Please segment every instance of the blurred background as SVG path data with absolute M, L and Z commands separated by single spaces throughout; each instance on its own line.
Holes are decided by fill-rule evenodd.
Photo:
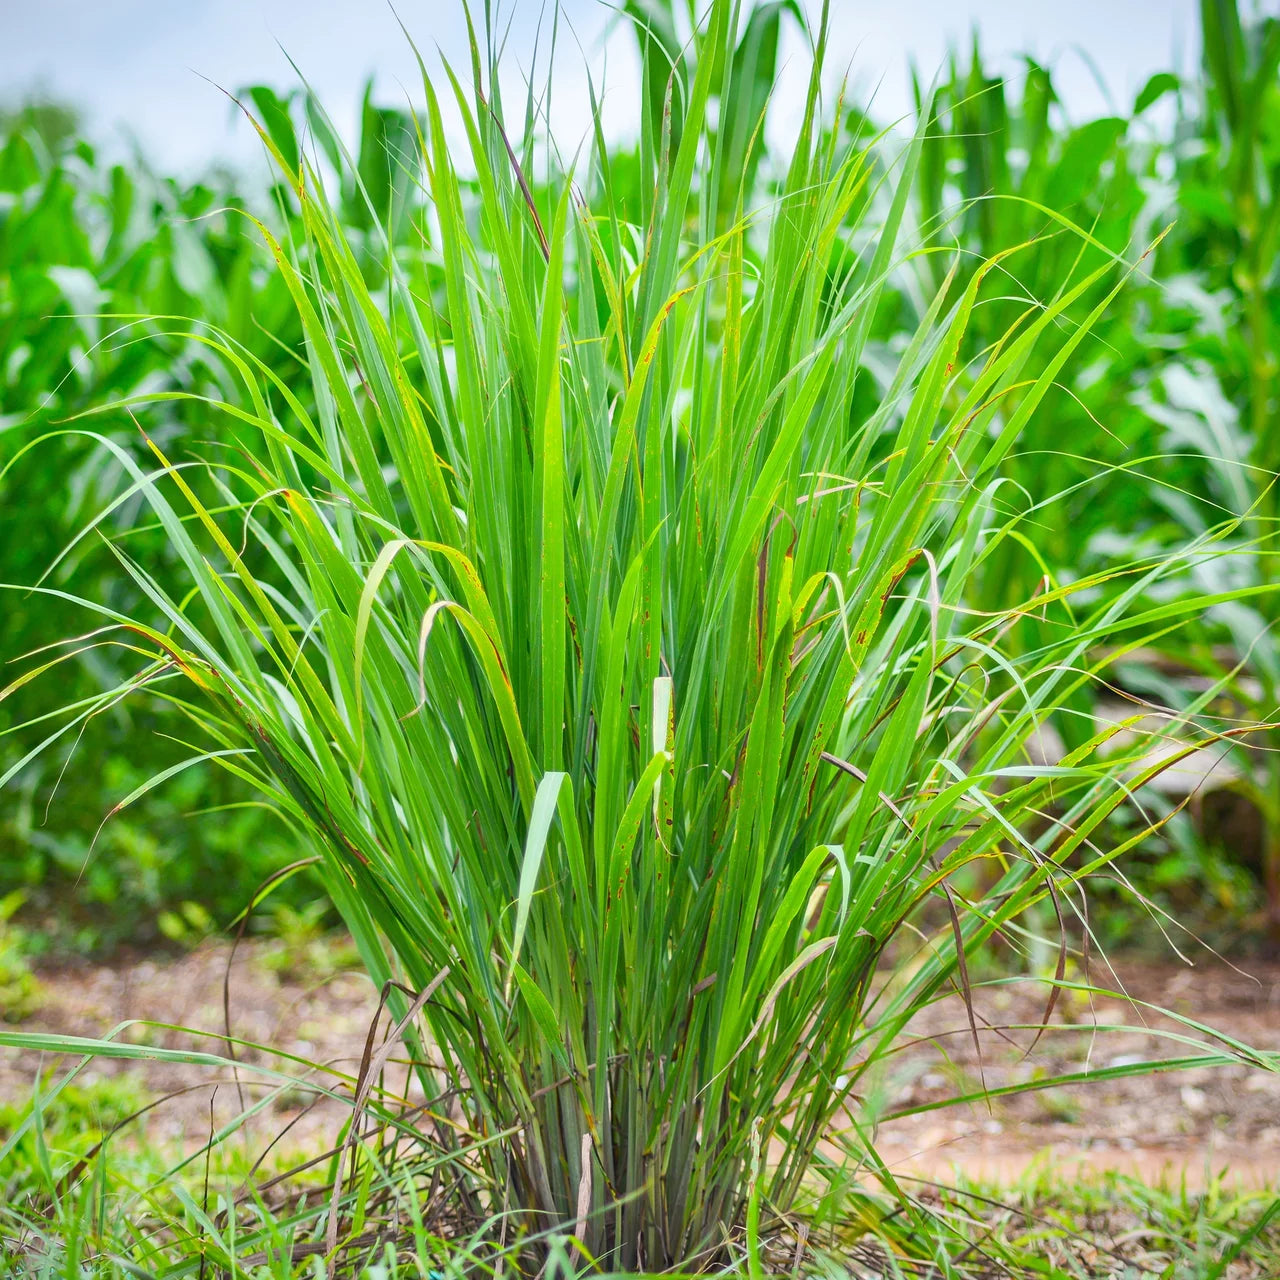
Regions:
M 461 5 L 230 0 L 4 3 L 0 86 L 0 581 L 54 593 L 9 592 L 0 630 L 0 946 L 0 992 L 17 1012 L 29 961 L 111 953 L 126 946 L 187 948 L 237 922 L 259 884 L 294 859 L 298 841 L 231 775 L 210 765 L 183 769 L 185 727 L 158 689 L 65 729 L 49 718 L 57 707 L 128 679 L 129 655 L 86 639 L 54 681 L 33 679 L 47 647 L 86 630 L 86 617 L 59 592 L 83 594 L 127 614 L 143 606 L 114 553 L 123 551 L 158 576 L 180 572 L 163 537 L 145 526 L 117 545 L 141 509 L 115 457 L 80 435 L 36 442 L 82 411 L 130 457 L 146 458 L 121 399 L 175 388 L 216 399 L 235 394 L 228 372 L 192 334 L 189 317 L 228 333 L 297 395 L 308 395 L 293 307 L 244 209 L 286 234 L 294 196 L 273 183 L 262 144 L 227 95 L 240 95 L 287 157 L 307 149 L 328 172 L 356 244 L 376 243 L 368 205 L 331 162 L 342 145 L 406 263 L 433 279 L 411 112 L 422 96 L 409 34 L 427 62 L 469 63 Z M 915 244 L 960 244 L 964 267 L 1016 242 L 1038 241 L 1017 284 L 1039 298 L 1084 269 L 1078 242 L 1054 234 L 1042 206 L 1058 209 L 1094 237 L 1091 250 L 1138 260 L 1167 226 L 1174 227 L 1108 312 L 1097 338 L 1066 375 L 1066 393 L 1014 469 L 1027 494 L 1061 495 L 1040 517 L 1042 561 L 1001 565 L 1009 601 L 1047 572 L 1066 578 L 1203 537 L 1224 512 L 1271 526 L 1277 448 L 1275 410 L 1280 158 L 1279 27 L 1274 6 L 1211 0 L 1081 0 L 1066 6 L 994 0 L 833 1 L 829 66 L 849 69 L 838 128 L 868 139 L 882 126 L 929 131 L 909 211 Z M 1102 941 L 1164 949 L 1168 921 L 1242 955 L 1280 940 L 1280 754 L 1234 743 L 1200 755 L 1119 810 L 1106 838 L 1117 845 L 1155 815 L 1159 829 L 1097 886 L 1093 922 Z M 645 26 L 678 45 L 688 20 L 683 3 L 517 0 L 490 14 L 491 38 L 506 51 L 503 98 L 522 107 L 531 83 L 567 162 L 583 138 L 596 92 L 619 188 L 640 200 L 637 100 L 659 110 L 662 85 L 640 85 L 639 43 Z M 1272 618 L 1245 597 L 1206 614 L 1200 631 L 1116 668 L 1113 688 L 1046 729 L 1046 760 L 1079 737 L 1079 725 L 1125 714 L 1125 697 L 1264 722 L 1280 702 Z M 791 136 L 802 99 L 806 10 L 788 0 L 757 5 L 743 42 L 770 110 L 767 135 Z M 301 873 L 252 910 L 252 928 L 311 937 L 334 920 L 316 887 Z M 939 257 L 922 254 L 896 268 L 892 303 L 876 316 L 877 340 L 888 353 L 936 285 Z M 177 450 L 193 440 L 238 447 L 225 413 L 151 409 L 147 430 Z M 1109 468 L 1160 460 L 1094 493 L 1068 448 L 1074 441 Z M 1245 591 L 1270 562 L 1221 555 L 1216 580 Z M 750 199 L 766 200 L 775 176 L 767 160 L 747 164 Z M 938 92 L 933 116 L 922 122 L 931 83 Z
M 301 73 L 343 128 L 350 130 L 369 79 L 382 100 L 395 105 L 415 96 L 418 69 L 400 22 L 429 63 L 441 53 L 457 66 L 466 65 L 466 32 L 460 5 L 441 0 L 392 5 L 381 0 L 195 0 L 177 5 L 164 0 L 49 0 L 33 6 L 6 0 L 0 78 L 10 104 L 36 95 L 65 103 L 93 122 L 95 137 L 119 149 L 132 139 L 159 168 L 191 177 L 220 162 L 265 171 L 260 147 L 221 92 L 249 83 L 289 84 Z M 1028 55 L 1053 68 L 1055 88 L 1070 112 L 1082 118 L 1126 107 L 1153 72 L 1167 70 L 1191 72 L 1198 64 L 1200 41 L 1196 0 L 1082 0 L 1069 6 L 1007 0 L 832 0 L 831 67 L 848 67 L 852 83 L 883 120 L 897 119 L 912 110 L 909 67 L 913 61 L 926 80 L 943 65 L 949 50 L 967 45 L 978 31 L 991 69 L 1007 75 Z M 560 47 L 552 125 L 567 150 L 577 142 L 586 112 L 586 67 L 609 88 L 602 99 L 608 131 L 619 139 L 635 136 L 638 124 L 623 105 L 634 101 L 640 66 L 634 40 L 613 6 L 593 0 L 560 0 Z M 493 28 L 507 32 L 511 90 L 519 88 L 519 67 L 528 70 L 541 26 L 544 52 L 553 3 L 509 0 L 494 7 Z M 786 129 L 787 108 L 801 101 L 804 78 L 800 31 L 789 25 L 781 32 L 780 90 L 772 127 Z M 806 13 L 817 17 L 819 0 L 803 0 Z

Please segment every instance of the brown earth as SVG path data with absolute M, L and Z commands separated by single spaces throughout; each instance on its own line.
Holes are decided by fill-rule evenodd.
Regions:
M 1195 1186 L 1221 1172 L 1250 1185 L 1280 1184 L 1280 1073 L 1234 1064 L 1054 1087 L 879 1122 L 877 1147 L 897 1174 L 948 1181 L 957 1173 L 1005 1181 L 1038 1160 L 1061 1170 L 1118 1169 L 1152 1180 L 1163 1177 Z M 1034 1031 L 997 1029 L 1038 1022 L 1044 1011 L 1044 988 L 1028 982 L 974 990 L 981 1055 L 975 1046 L 966 1008 L 958 994 L 942 1001 L 913 1020 L 902 1049 L 862 1094 L 863 1112 L 891 1113 L 976 1090 L 1149 1059 L 1193 1054 L 1201 1049 L 1172 1042 L 1159 1033 L 1174 1030 L 1213 1043 L 1209 1038 L 1129 1001 L 1063 995 L 1049 1027 L 1028 1054 Z M 230 948 L 212 942 L 181 958 L 147 957 L 44 971 L 45 1005 L 21 1030 L 101 1037 L 129 1019 L 149 1018 L 118 1033 L 120 1040 L 223 1054 L 223 988 Z M 312 984 L 279 969 L 279 948 L 266 942 L 242 945 L 231 968 L 232 1034 L 353 1076 L 357 1069 L 378 996 L 365 977 L 347 971 Z M 1092 981 L 1192 1018 L 1259 1050 L 1280 1051 L 1280 966 L 1251 963 L 1245 973 L 1218 962 L 1195 966 L 1116 962 L 1117 976 L 1095 969 Z M 83 1069 L 80 1082 L 121 1071 L 135 1072 L 153 1094 L 176 1094 L 147 1115 L 146 1138 L 195 1146 L 242 1109 L 232 1070 L 178 1063 L 144 1063 L 97 1059 Z M 316 1148 L 337 1130 L 345 1111 L 337 1102 L 308 1109 L 306 1090 L 294 1088 L 279 1094 L 246 1130 L 252 1148 L 259 1151 L 289 1123 L 288 1146 Z M 38 1072 L 69 1062 L 26 1051 L 0 1050 L 0 1101 L 17 1101 L 27 1095 Z M 239 1048 L 236 1056 L 250 1063 L 268 1063 L 265 1054 Z M 276 1058 L 274 1064 L 297 1076 L 305 1070 Z M 212 1034 L 196 1038 L 177 1027 L 199 1028 Z
M 893 1171 L 941 1179 L 955 1173 L 1005 1182 L 1036 1162 L 1062 1171 L 1116 1169 L 1149 1181 L 1168 1180 L 1198 1186 L 1219 1173 L 1249 1185 L 1280 1185 L 1280 1072 L 1232 1064 L 1057 1086 L 890 1120 L 878 1127 L 878 1148 Z M 980 1059 L 963 1002 L 955 995 L 917 1017 L 907 1030 L 921 1041 L 902 1052 L 891 1109 L 900 1110 L 972 1091 L 1083 1071 L 1220 1050 L 1216 1039 L 1145 1006 L 1156 1005 L 1203 1024 L 1257 1050 L 1280 1051 L 1280 965 L 1183 965 L 1115 962 L 1115 973 L 1094 968 L 1093 985 L 1126 993 L 1131 999 L 1093 999 L 1065 992 L 1038 1043 L 1032 1030 L 1000 1032 L 989 1028 L 1038 1022 L 1044 1013 L 1045 988 L 1029 982 L 974 991 Z M 1193 1046 L 1169 1038 L 1167 1033 L 1191 1036 Z

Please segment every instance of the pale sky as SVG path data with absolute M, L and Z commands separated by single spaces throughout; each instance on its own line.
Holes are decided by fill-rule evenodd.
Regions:
M 421 101 L 416 63 L 387 0 L 0 0 L 0 99 L 8 103 L 37 87 L 82 107 L 91 135 L 117 148 L 131 134 L 160 168 L 193 175 L 215 159 L 253 165 L 258 145 L 215 85 L 231 90 L 260 81 L 284 87 L 297 82 L 289 56 L 318 92 L 339 128 L 352 130 L 363 81 L 373 73 L 380 102 Z M 1126 112 L 1141 85 L 1158 69 L 1193 70 L 1199 47 L 1197 0 L 896 0 L 832 0 L 831 71 L 848 68 L 863 98 L 876 90 L 875 116 L 890 120 L 910 110 L 908 60 L 913 57 L 926 78 L 939 68 L 950 43 L 966 45 L 976 25 L 989 63 L 1014 71 L 1019 53 L 1028 52 L 1055 67 L 1055 81 L 1072 115 L 1081 118 L 1113 109 Z M 634 131 L 638 72 L 630 38 L 618 32 L 613 10 L 600 0 L 560 0 L 560 9 L 584 50 L 565 28 L 560 33 L 551 124 L 563 151 L 575 150 L 586 124 L 586 70 L 605 82 L 605 125 L 614 136 Z M 462 0 L 398 0 L 397 11 L 425 55 L 437 45 L 462 72 L 467 68 Z M 541 11 L 554 9 L 553 0 L 494 0 L 512 26 L 506 63 L 512 93 L 530 64 Z M 775 116 L 775 129 L 801 97 L 802 47 L 792 38 Z M 820 0 L 805 0 L 805 7 L 815 12 Z M 1280 9 L 1280 0 L 1262 0 L 1267 7 Z

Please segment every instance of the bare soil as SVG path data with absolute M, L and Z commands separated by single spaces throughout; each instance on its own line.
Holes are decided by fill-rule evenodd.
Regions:
M 878 1146 L 887 1164 L 897 1172 L 942 1179 L 957 1172 L 998 1182 L 1011 1180 L 1037 1161 L 1060 1171 L 1115 1169 L 1153 1183 L 1160 1180 L 1196 1187 L 1223 1173 L 1249 1186 L 1280 1185 L 1280 1073 L 1239 1065 L 1177 1070 L 1056 1086 L 886 1121 L 878 1129 Z M 1045 986 L 1030 982 L 975 989 L 973 1004 L 978 1033 L 976 1048 L 964 1002 L 956 994 L 916 1017 L 907 1034 L 919 1038 L 893 1070 L 890 1110 L 901 1110 L 978 1090 L 1149 1060 L 1192 1056 L 1221 1048 L 1215 1037 L 1153 1010 L 1155 1004 L 1260 1051 L 1280 1051 L 1280 965 L 1252 962 L 1238 970 L 1220 962 L 1195 966 L 1113 961 L 1114 971 L 1094 969 L 1092 984 L 1128 995 L 1129 999 L 1090 999 L 1064 992 L 1044 1033 L 1000 1028 L 1041 1022 L 1045 1007 Z M 1200 1042 L 1189 1045 L 1170 1038 L 1171 1032 Z
M 879 1150 L 895 1173 L 948 1182 L 957 1173 L 1004 1182 L 1039 1160 L 1069 1174 L 1077 1168 L 1110 1169 L 1197 1186 L 1222 1172 L 1249 1185 L 1280 1185 L 1280 1074 L 1234 1064 L 1050 1088 L 883 1121 L 876 1126 Z M 1162 1036 L 1168 1030 L 1209 1039 L 1135 1002 L 1063 995 L 1048 1029 L 1031 1049 L 1034 1031 L 1006 1029 L 1039 1022 L 1044 1012 L 1045 988 L 1030 982 L 975 989 L 976 1048 L 965 1003 L 957 994 L 921 1014 L 908 1029 L 907 1044 L 863 1096 L 863 1105 L 884 1115 L 975 1090 L 1198 1051 Z M 231 949 L 213 941 L 182 957 L 127 957 L 108 964 L 51 969 L 41 973 L 46 1002 L 22 1029 L 95 1037 L 144 1017 L 116 1034 L 120 1040 L 224 1054 L 223 985 Z M 348 971 L 311 983 L 271 965 L 273 944 L 257 942 L 241 946 L 229 970 L 232 1035 L 355 1075 L 379 998 L 367 978 Z M 1251 962 L 1245 973 L 1220 963 L 1194 966 L 1132 962 L 1092 974 L 1093 982 L 1182 1014 L 1257 1049 L 1280 1051 L 1280 965 Z M 85 1066 L 80 1082 L 122 1071 L 134 1072 L 152 1095 L 174 1094 L 146 1116 L 145 1139 L 195 1146 L 242 1109 L 233 1071 L 173 1062 L 145 1063 L 99 1059 Z M 252 1148 L 259 1151 L 291 1124 L 284 1145 L 296 1150 L 326 1146 L 345 1115 L 340 1103 L 311 1104 L 305 1089 L 290 1089 L 276 1096 L 245 1132 Z M 32 1052 L 0 1051 L 0 1102 L 27 1097 L 37 1073 L 68 1063 Z M 298 1075 L 304 1068 L 240 1047 L 235 1055 L 247 1063 L 271 1063 Z M 211 1034 L 202 1038 L 177 1028 L 198 1028 Z

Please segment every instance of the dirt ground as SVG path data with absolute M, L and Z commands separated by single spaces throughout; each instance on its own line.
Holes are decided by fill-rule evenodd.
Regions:
M 1220 1172 L 1247 1185 L 1280 1185 L 1280 1073 L 1233 1065 L 1187 1069 L 1047 1088 L 888 1121 L 878 1128 L 878 1148 L 894 1171 L 942 1179 L 954 1171 L 1004 1182 L 1037 1161 L 1065 1172 L 1075 1168 L 1116 1169 L 1153 1182 L 1163 1178 L 1197 1187 Z M 918 1017 L 908 1030 L 921 1040 L 903 1052 L 890 1109 L 898 1110 L 990 1087 L 1161 1058 L 1187 1057 L 1219 1048 L 1214 1038 L 1146 1008 L 1142 1002 L 1171 1010 L 1258 1050 L 1280 1051 L 1280 965 L 1176 965 L 1114 961 L 1114 974 L 1099 967 L 1091 975 L 1095 987 L 1126 992 L 1131 999 L 1088 999 L 1073 992 L 1062 995 L 1051 1024 L 1028 1054 L 1035 1031 L 1000 1031 L 991 1028 L 1041 1021 L 1046 991 L 1032 982 L 977 990 L 974 1001 L 981 1061 L 961 998 L 951 997 Z M 1166 1037 L 1168 1032 L 1194 1037 L 1200 1044 L 1190 1046 Z
M 1164 1176 L 1196 1186 L 1221 1170 L 1249 1185 L 1280 1184 L 1280 1074 L 1242 1066 L 1196 1069 L 1054 1088 L 883 1121 L 877 1126 L 878 1149 L 896 1173 L 946 1181 L 958 1173 L 1004 1181 L 1039 1159 L 1068 1172 L 1076 1166 L 1119 1169 L 1152 1180 Z M 863 1099 L 886 1113 L 987 1087 L 1197 1051 L 1159 1036 L 1178 1024 L 1125 1001 L 1064 997 L 1053 1014 L 1053 1025 L 1027 1055 L 1034 1032 L 999 1028 L 1039 1021 L 1044 1009 L 1044 990 L 1028 982 L 974 992 L 982 1059 L 975 1047 L 964 1002 L 954 995 L 924 1013 L 908 1029 L 908 1044 Z M 45 1005 L 22 1029 L 98 1037 L 132 1018 L 150 1018 L 120 1034 L 133 1042 L 223 1053 L 223 984 L 230 948 L 219 941 L 179 958 L 144 958 L 44 971 Z M 366 978 L 348 971 L 310 985 L 271 965 L 271 944 L 242 945 L 231 968 L 232 1034 L 354 1075 L 378 997 Z M 1184 1014 L 1258 1049 L 1280 1051 L 1280 965 L 1250 964 L 1246 973 L 1217 962 L 1195 966 L 1116 962 L 1117 977 L 1095 969 L 1093 981 Z M 197 1145 L 240 1109 L 231 1071 L 186 1064 L 97 1060 L 84 1069 L 81 1080 L 125 1070 L 135 1073 L 153 1094 L 177 1093 L 147 1116 L 147 1138 Z M 280 1094 L 246 1131 L 251 1147 L 260 1150 L 291 1121 L 287 1144 L 316 1149 L 342 1120 L 338 1103 L 307 1110 L 305 1092 L 295 1089 Z M 0 1100 L 17 1101 L 28 1094 L 36 1074 L 56 1064 L 39 1054 L 0 1051 Z M 214 1034 L 199 1040 L 176 1027 L 199 1028 Z M 264 1056 L 240 1049 L 242 1059 L 266 1062 Z

